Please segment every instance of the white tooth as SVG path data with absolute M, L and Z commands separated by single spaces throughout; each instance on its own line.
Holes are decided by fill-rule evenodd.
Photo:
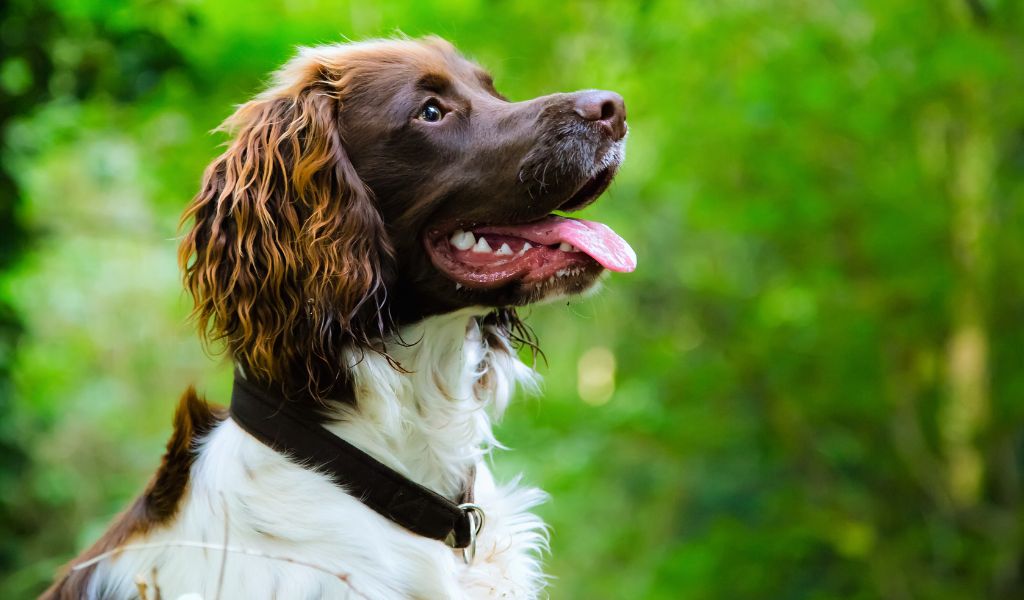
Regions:
M 461 283 L 456 283 L 456 289 L 457 291 L 462 289 L 462 287 L 463 287 Z
M 567 270 L 565 269 L 561 269 L 556 272 L 556 276 L 560 277 L 564 277 L 567 273 Z
M 561 242 L 559 246 L 559 250 L 566 252 L 572 252 L 575 250 L 574 249 L 572 245 L 565 242 Z
M 519 253 L 520 255 L 525 254 L 528 250 L 532 248 L 532 246 L 529 242 L 525 242 L 520 252 Z
M 472 232 L 463 232 L 462 230 L 454 232 L 449 242 L 456 248 L 463 251 L 471 249 L 475 242 L 475 238 Z
M 510 247 L 507 243 L 503 243 L 499 249 L 495 253 L 498 255 L 509 256 L 513 254 L 513 253 Z
M 472 252 L 479 253 L 489 253 L 493 251 L 485 239 L 482 235 L 476 243 L 472 248 Z

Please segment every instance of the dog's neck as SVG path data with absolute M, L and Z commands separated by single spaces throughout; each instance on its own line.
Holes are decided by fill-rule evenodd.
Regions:
M 464 487 L 467 474 L 490 448 L 499 445 L 492 432 L 492 422 L 501 416 L 517 385 L 535 386 L 535 373 L 520 361 L 505 335 L 495 326 L 482 324 L 479 318 L 484 312 L 478 309 L 434 317 L 403 329 L 400 335 L 387 344 L 387 353 L 402 366 L 398 370 L 382 355 L 363 351 L 349 358 L 356 403 L 335 405 L 336 421 L 326 425 L 330 431 L 368 453 L 401 474 L 450 498 L 455 498 Z

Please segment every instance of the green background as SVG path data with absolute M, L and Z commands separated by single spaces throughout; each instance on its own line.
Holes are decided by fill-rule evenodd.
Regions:
M 596 297 L 527 310 L 548 358 L 543 396 L 514 403 L 498 435 L 513 451 L 499 453 L 495 468 L 506 478 L 519 472 L 554 496 L 540 511 L 553 527 L 551 596 L 557 599 L 963 599 L 1024 598 L 1024 6 L 1011 0 L 906 1 L 726 0 L 587 2 L 374 2 L 140 1 L 126 3 L 12 0 L 0 21 L 0 124 L 3 134 L 0 217 L 0 598 L 29 598 L 140 489 L 160 458 L 176 397 L 190 381 L 222 403 L 229 385 L 226 361 L 205 356 L 189 325 L 175 260 L 176 222 L 224 137 L 208 133 L 299 45 L 397 34 L 440 34 L 493 71 L 498 88 L 513 100 L 584 88 L 615 89 L 627 99 L 630 131 L 626 163 L 610 192 L 584 215 L 607 222 L 634 245 L 640 260 L 635 274 L 613 276 Z

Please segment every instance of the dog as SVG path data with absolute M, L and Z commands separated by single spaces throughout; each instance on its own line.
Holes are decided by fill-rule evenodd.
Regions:
M 48 599 L 197 598 L 207 599 L 312 598 L 424 599 L 537 598 L 546 584 L 540 561 L 549 544 L 545 524 L 529 511 L 546 498 L 538 489 L 494 480 L 484 459 L 498 444 L 491 430 L 517 386 L 535 387 L 534 372 L 517 357 L 521 344 L 536 346 L 515 307 L 588 292 L 607 271 L 633 271 L 637 259 L 627 243 L 603 224 L 553 215 L 581 210 L 605 191 L 623 160 L 627 127 L 624 101 L 613 92 L 591 90 L 510 102 L 497 91 L 489 74 L 439 37 L 358 42 L 303 48 L 275 74 L 268 89 L 238 108 L 223 126 L 233 140 L 205 171 L 200 191 L 185 212 L 179 258 L 200 334 L 207 344 L 223 344 L 237 368 L 230 410 L 211 407 L 190 388 L 181 398 L 163 462 L 145 490 L 93 546 L 71 562 L 43 597 Z

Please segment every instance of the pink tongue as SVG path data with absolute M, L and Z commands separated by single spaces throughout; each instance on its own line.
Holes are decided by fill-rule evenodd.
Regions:
M 605 268 L 618 272 L 632 272 L 636 267 L 636 254 L 627 242 L 606 225 L 596 222 L 554 216 L 550 216 L 544 220 L 520 227 L 518 234 L 533 241 L 547 245 L 563 242 L 571 244 L 590 256 Z

